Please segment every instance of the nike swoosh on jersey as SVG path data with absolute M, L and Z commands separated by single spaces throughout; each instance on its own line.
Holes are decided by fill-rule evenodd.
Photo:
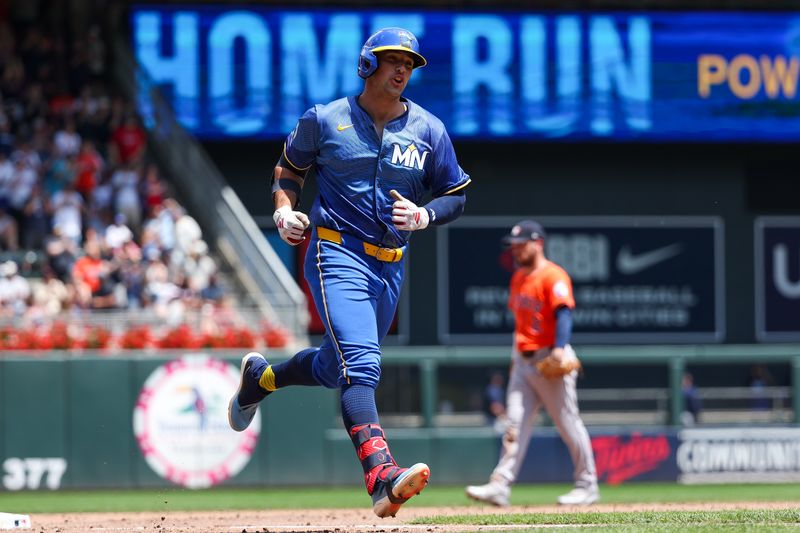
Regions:
M 354 126 L 354 124 L 345 125 L 339 124 L 337 126 L 337 130 L 341 132 L 349 128 Z
M 629 246 L 624 246 L 619 252 L 617 256 L 616 265 L 617 269 L 623 274 L 630 275 L 638 273 L 678 255 L 682 252 L 683 247 L 681 243 L 675 243 L 670 245 L 646 252 L 638 254 L 633 254 Z

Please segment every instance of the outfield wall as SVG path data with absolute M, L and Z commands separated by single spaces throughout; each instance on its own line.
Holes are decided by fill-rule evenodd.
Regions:
M 236 387 L 237 358 L 218 359 L 188 354 L 202 364 L 175 364 L 182 359 L 150 357 L 116 358 L 0 358 L 0 460 L 3 490 L 37 489 L 158 487 L 176 483 L 199 487 L 220 482 L 238 485 L 305 485 L 361 483 L 360 467 L 338 416 L 338 392 L 316 387 L 296 387 L 277 393 L 261 405 L 260 416 L 247 432 L 238 434 L 229 429 L 225 417 L 228 399 Z M 393 430 L 393 451 L 400 461 L 425 460 L 438 468 L 438 480 L 456 482 L 487 472 L 496 453 L 496 438 L 487 427 L 454 432 L 432 430 Z M 205 364 L 224 361 L 228 371 L 223 373 Z
M 0 490 L 153 487 L 176 485 L 198 488 L 217 484 L 278 486 L 361 484 L 361 471 L 339 417 L 337 392 L 315 387 L 292 387 L 268 398 L 252 426 L 242 434 L 230 431 L 225 418 L 228 399 L 238 385 L 238 356 L 231 354 L 175 354 L 169 358 L 137 353 L 128 357 L 77 356 L 1 357 L 0 368 Z M 609 483 L 649 480 L 693 482 L 744 481 L 800 481 L 800 428 L 684 428 L 669 426 L 654 428 L 590 428 L 601 481 Z M 448 484 L 474 483 L 486 479 L 496 460 L 501 438 L 491 427 L 445 428 L 430 426 L 419 428 L 386 428 L 394 456 L 402 465 L 424 460 L 430 464 L 436 482 Z M 567 451 L 552 428 L 537 430 L 519 480 L 523 482 L 569 482 L 572 469 Z M 414 358 L 432 374 L 423 374 L 422 396 L 435 395 L 436 352 L 418 354 Z M 484 360 L 479 355 L 439 356 L 450 363 L 477 364 Z M 387 364 L 404 361 L 403 355 L 387 355 Z M 434 402 L 422 399 L 423 408 Z

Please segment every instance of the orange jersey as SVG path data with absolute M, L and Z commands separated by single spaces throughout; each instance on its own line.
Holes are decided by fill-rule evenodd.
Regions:
M 563 305 L 573 309 L 575 305 L 572 290 L 572 283 L 570 277 L 561 267 L 547 260 L 544 265 L 536 270 L 518 269 L 513 275 L 510 283 L 509 306 L 515 317 L 515 343 L 518 351 L 523 352 L 553 346 L 555 342 L 556 324 L 555 311 Z

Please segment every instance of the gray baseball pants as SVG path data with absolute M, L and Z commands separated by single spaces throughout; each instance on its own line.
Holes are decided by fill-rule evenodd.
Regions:
M 540 376 L 534 363 L 549 355 L 549 349 L 537 350 L 533 356 L 526 358 L 515 351 L 512 356 L 512 366 L 507 391 L 507 403 L 506 407 L 507 425 L 503 438 L 501 457 L 491 476 L 491 481 L 507 486 L 511 485 L 516 479 L 527 452 L 537 412 L 543 405 L 569 450 L 574 467 L 575 486 L 579 488 L 596 489 L 597 478 L 594 458 L 588 433 L 579 413 L 576 388 L 577 370 L 561 379 L 548 379 Z M 572 347 L 567 345 L 564 351 L 573 351 Z

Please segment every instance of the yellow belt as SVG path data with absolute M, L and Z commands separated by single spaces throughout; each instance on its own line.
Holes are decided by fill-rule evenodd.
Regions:
M 368 255 L 374 257 L 380 261 L 385 262 L 397 262 L 401 260 L 403 256 L 403 248 L 388 248 L 382 247 L 365 242 L 361 242 L 364 252 Z M 341 245 L 343 243 L 342 234 L 338 231 L 322 227 L 317 227 L 317 232 L 318 238 Z

